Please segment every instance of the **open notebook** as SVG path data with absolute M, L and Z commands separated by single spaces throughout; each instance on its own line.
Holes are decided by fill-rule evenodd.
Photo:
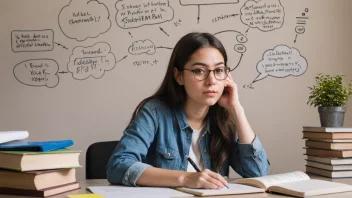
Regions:
M 352 191 L 352 186 L 350 185 L 339 183 L 321 180 L 310 179 L 308 175 L 300 171 L 293 172 L 266 176 L 253 178 L 248 178 L 235 180 L 234 183 L 247 185 L 254 186 L 264 189 L 269 192 L 273 192 L 301 197 L 313 196 L 317 195 L 328 194 L 343 192 Z
M 191 194 L 198 196 L 206 196 L 225 195 L 245 194 L 252 193 L 261 193 L 265 192 L 265 190 L 260 188 L 249 186 L 237 184 L 229 184 L 229 188 L 225 187 L 221 189 L 217 190 L 207 189 L 197 189 L 181 187 L 182 188 L 176 188 L 176 190 Z

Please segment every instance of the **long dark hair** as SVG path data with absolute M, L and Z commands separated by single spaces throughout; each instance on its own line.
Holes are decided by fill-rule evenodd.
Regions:
M 227 55 L 225 49 L 219 40 L 211 34 L 194 32 L 195 33 L 190 33 L 182 37 L 177 43 L 170 58 L 166 74 L 160 87 L 153 95 L 140 102 L 133 113 L 130 123 L 134 120 L 140 108 L 142 108 L 150 99 L 159 99 L 165 102 L 168 106 L 173 107 L 179 105 L 183 105 L 186 101 L 186 92 L 183 86 L 179 85 L 174 78 L 173 71 L 175 67 L 180 71 L 184 71 L 184 66 L 192 55 L 199 49 L 203 47 L 212 47 L 217 49 L 223 55 L 225 66 L 227 62 Z M 210 122 L 211 137 L 210 150 L 210 154 L 213 168 L 219 171 L 221 166 L 228 156 L 235 138 L 235 127 L 233 118 L 230 117 L 227 110 L 216 103 L 216 104 L 210 107 L 208 114 Z

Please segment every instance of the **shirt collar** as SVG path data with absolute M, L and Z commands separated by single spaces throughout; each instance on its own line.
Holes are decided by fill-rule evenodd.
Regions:
M 174 110 L 176 118 L 178 122 L 178 124 L 181 130 L 183 130 L 187 128 L 190 128 L 190 126 L 187 120 L 184 109 L 183 105 L 176 106 Z M 210 133 L 210 120 L 208 115 L 206 119 L 207 120 L 205 128 L 206 131 L 204 132 Z

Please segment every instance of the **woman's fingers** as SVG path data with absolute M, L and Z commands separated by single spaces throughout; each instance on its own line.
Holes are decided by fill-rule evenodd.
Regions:
M 217 189 L 222 188 L 228 185 L 226 180 L 219 174 L 211 171 L 207 169 L 206 169 L 201 172 L 203 177 L 207 182 L 204 187 L 204 188 Z
M 222 184 L 218 185 L 218 183 L 216 184 L 221 187 L 228 186 L 228 182 L 219 174 L 211 171 L 207 169 L 205 170 L 209 171 L 209 176 L 216 180 L 216 181 L 221 183 Z
M 207 169 L 204 170 L 200 172 L 196 172 L 189 175 L 186 179 L 185 187 L 196 188 L 215 189 L 219 189 L 224 187 L 227 185 L 228 185 L 226 180 L 220 175 Z

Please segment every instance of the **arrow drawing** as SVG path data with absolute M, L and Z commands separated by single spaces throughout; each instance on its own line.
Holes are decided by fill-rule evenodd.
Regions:
M 119 60 L 114 63 L 117 63 L 128 57 L 128 55 L 125 56 Z
M 168 36 L 169 36 L 164 30 L 163 28 L 159 27 L 162 32 L 163 32 Z
M 200 18 L 200 5 L 198 5 L 198 11 L 197 24 L 199 24 Z
M 298 35 L 297 33 L 294 40 L 294 43 L 296 43 Z
M 248 32 L 250 28 L 250 27 L 245 31 L 246 36 Z
M 68 48 L 61 44 L 56 42 L 54 42 L 55 44 L 67 50 L 68 50 Z

